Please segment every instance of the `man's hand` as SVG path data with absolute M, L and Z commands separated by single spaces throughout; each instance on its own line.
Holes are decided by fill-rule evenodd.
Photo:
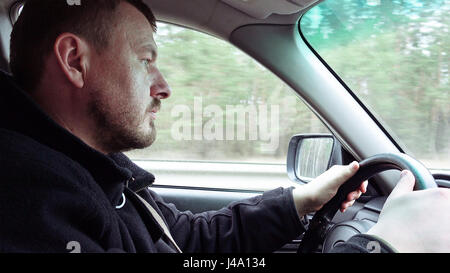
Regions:
M 332 199 L 340 186 L 355 174 L 359 168 L 359 164 L 355 161 L 348 165 L 335 165 L 309 183 L 296 188 L 293 191 L 294 201 L 298 212 L 301 217 L 308 213 L 317 211 L 326 203 Z M 352 192 L 347 195 L 347 200 L 342 203 L 340 210 L 343 212 L 354 203 L 356 199 L 360 197 L 362 193 L 365 193 L 367 188 L 367 181 L 364 181 L 358 190 Z
M 377 224 L 370 229 L 367 234 L 375 235 L 386 241 L 399 252 L 450 252 L 450 190 L 441 188 L 417 191 L 412 191 L 416 180 L 410 171 L 403 171 L 400 180 L 388 198 L 384 205 Z

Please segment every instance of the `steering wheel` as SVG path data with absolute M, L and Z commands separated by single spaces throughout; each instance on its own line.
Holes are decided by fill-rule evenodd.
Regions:
M 410 170 L 415 177 L 416 182 L 413 190 L 420 190 L 434 188 L 438 187 L 435 180 L 427 168 L 420 162 L 408 155 L 400 153 L 387 153 L 385 154 L 380 154 L 367 158 L 359 163 L 360 167 L 356 174 L 352 177 L 339 188 L 336 195 L 319 210 L 314 215 L 309 225 L 308 229 L 305 233 L 299 246 L 297 253 L 310 253 L 318 249 L 319 245 L 323 243 L 328 231 L 332 224 L 332 220 L 334 216 L 339 209 L 342 202 L 346 200 L 347 195 L 351 192 L 359 188 L 362 182 L 383 171 L 394 169 L 401 170 Z

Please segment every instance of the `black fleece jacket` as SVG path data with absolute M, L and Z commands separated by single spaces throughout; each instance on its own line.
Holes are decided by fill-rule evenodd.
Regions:
M 253 198 L 233 203 L 224 209 L 196 214 L 178 211 L 173 204 L 168 204 L 148 187 L 154 182 L 154 176 L 136 165 L 124 155 L 120 153 L 107 156 L 93 149 L 49 118 L 28 95 L 17 86 L 10 75 L 0 71 L 0 252 L 69 252 L 74 242 L 82 252 L 174 252 L 173 247 L 162 238 L 163 231 L 133 192 L 137 192 L 162 216 L 179 247 L 185 252 L 272 252 L 298 236 L 304 231 L 294 205 L 291 189 L 278 188 Z

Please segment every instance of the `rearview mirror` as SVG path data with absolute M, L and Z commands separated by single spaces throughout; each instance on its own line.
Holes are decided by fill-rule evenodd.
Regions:
M 332 166 L 338 164 L 342 164 L 342 149 L 336 138 L 330 134 L 301 134 L 292 137 L 289 145 L 287 163 L 287 169 L 289 178 L 296 182 L 307 183 L 315 178 L 327 170 Z

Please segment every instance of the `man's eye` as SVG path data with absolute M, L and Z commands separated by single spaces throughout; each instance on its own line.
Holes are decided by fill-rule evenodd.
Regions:
M 151 60 L 147 59 L 143 59 L 142 62 L 147 68 L 150 66 L 151 62 Z

